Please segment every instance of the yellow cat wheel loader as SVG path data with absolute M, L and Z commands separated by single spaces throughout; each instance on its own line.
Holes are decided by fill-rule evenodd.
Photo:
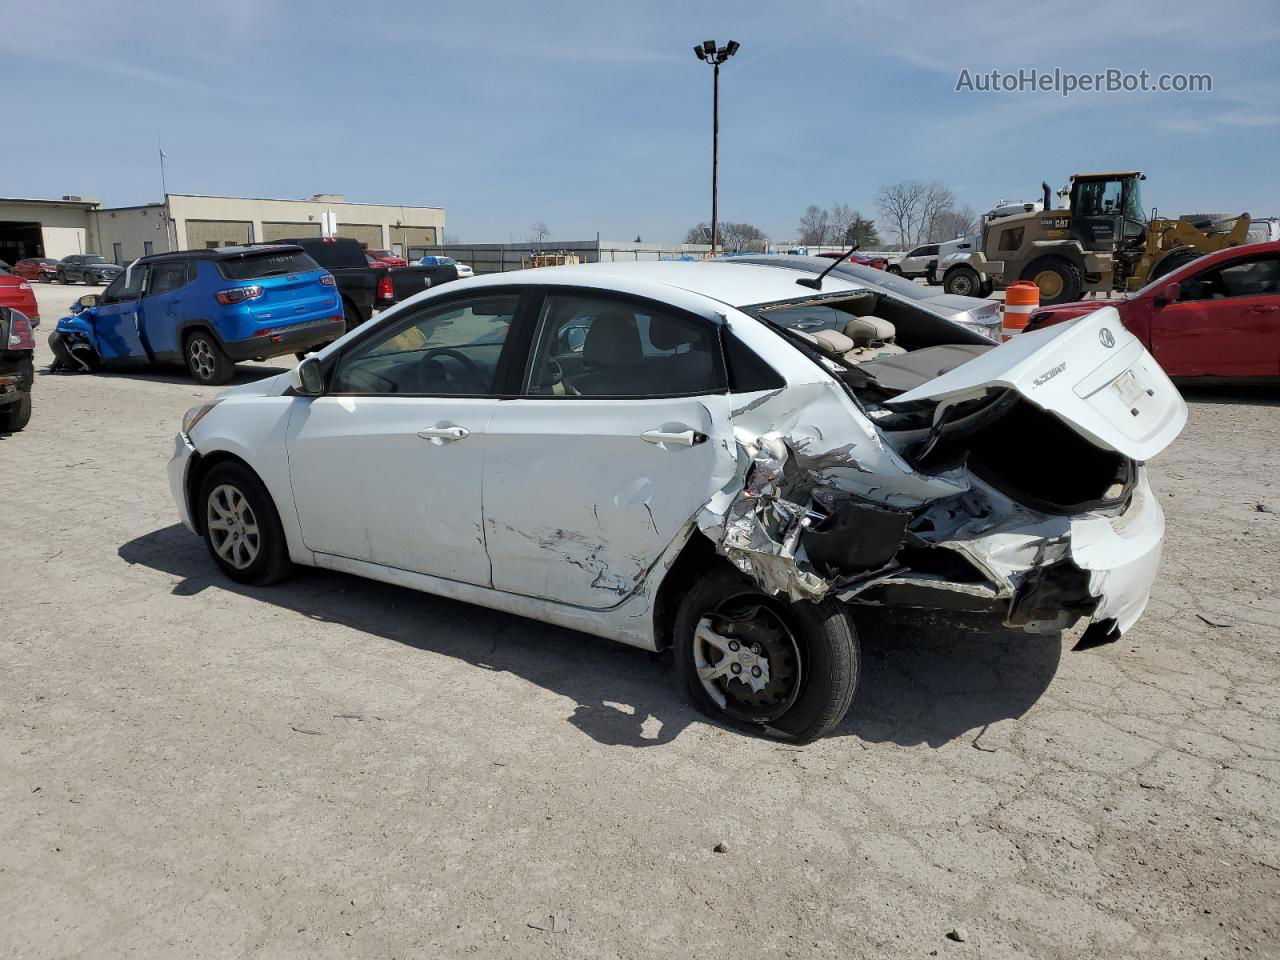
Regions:
M 1069 202 L 1061 209 L 1052 209 L 1052 191 L 1044 183 L 1044 209 L 984 218 L 982 248 L 969 259 L 969 268 L 1002 288 L 1015 280 L 1032 280 L 1040 287 L 1041 304 L 1049 305 L 1077 300 L 1088 291 L 1134 291 L 1201 255 L 1246 242 L 1250 221 L 1248 214 L 1221 218 L 1205 217 L 1174 220 L 1145 217 L 1139 185 L 1146 176 L 1138 171 L 1073 174 L 1066 194 Z

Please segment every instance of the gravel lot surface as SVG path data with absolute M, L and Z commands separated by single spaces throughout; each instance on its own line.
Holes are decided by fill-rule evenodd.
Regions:
M 216 392 L 171 373 L 38 377 L 30 428 L 0 439 L 4 615 L 0 638 L 0 956 L 35 957 L 767 957 L 1199 958 L 1280 956 L 1280 392 L 1193 390 L 1189 429 L 1152 467 L 1169 526 L 1163 572 L 1145 619 L 1116 646 L 1071 653 L 1075 636 L 1036 638 L 950 618 L 864 616 L 861 694 L 838 734 L 800 750 L 707 725 L 678 695 L 670 666 L 644 653 L 540 624 L 337 574 L 305 570 L 277 588 L 245 589 L 219 577 L 201 542 L 178 526 L 163 470 L 182 411 Z M 86 288 L 40 287 L 41 343 L 68 302 Z M 279 369 L 245 364 L 241 380 Z

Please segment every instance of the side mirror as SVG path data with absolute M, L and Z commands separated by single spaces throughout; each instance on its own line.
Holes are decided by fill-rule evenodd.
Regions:
M 82 309 L 94 308 L 100 305 L 101 301 L 101 297 L 97 294 L 89 294 L 83 296 L 76 301 L 77 305 Z
M 1180 292 L 1180 284 L 1176 282 L 1172 282 L 1163 287 L 1155 299 L 1157 307 L 1161 307 L 1178 302 Z
M 308 396 L 317 396 L 323 393 L 323 375 L 319 360 L 314 357 L 306 357 L 294 368 L 290 371 L 289 378 L 292 387 L 297 394 Z

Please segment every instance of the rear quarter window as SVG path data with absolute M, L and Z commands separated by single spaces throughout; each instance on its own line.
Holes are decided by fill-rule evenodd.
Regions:
M 313 258 L 303 251 L 274 251 L 252 254 L 220 261 L 218 267 L 223 276 L 230 280 L 247 280 L 287 274 L 297 274 L 318 271 L 320 267 Z

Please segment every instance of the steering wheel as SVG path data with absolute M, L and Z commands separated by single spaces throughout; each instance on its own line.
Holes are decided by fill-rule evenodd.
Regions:
M 478 386 L 486 381 L 485 373 L 480 366 L 467 356 L 455 348 L 440 347 L 425 351 L 420 362 L 424 364 L 439 355 L 447 355 L 461 363 L 466 369 L 466 376 L 474 380 Z

